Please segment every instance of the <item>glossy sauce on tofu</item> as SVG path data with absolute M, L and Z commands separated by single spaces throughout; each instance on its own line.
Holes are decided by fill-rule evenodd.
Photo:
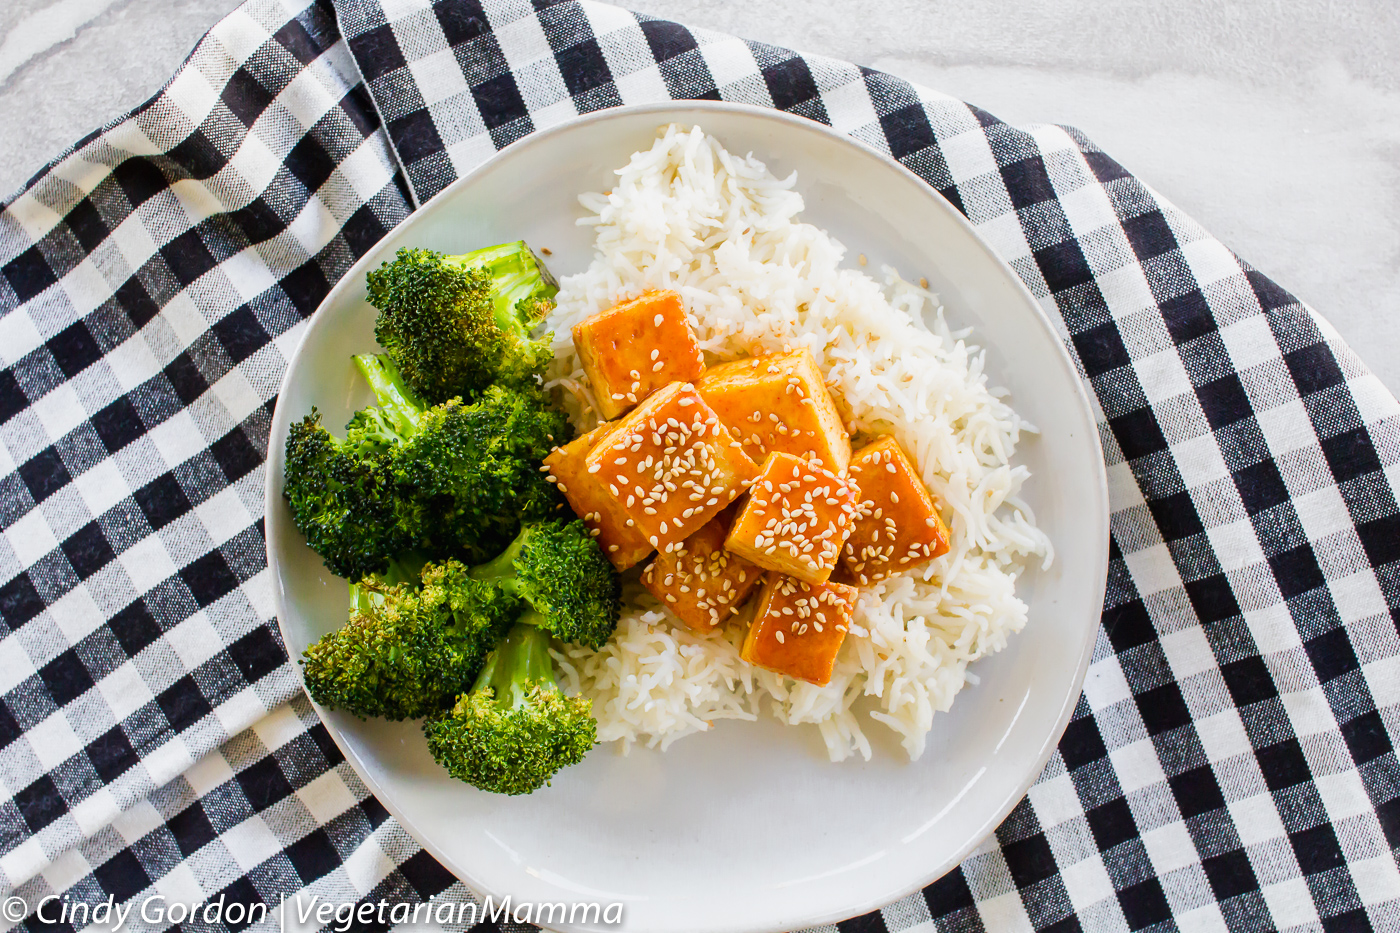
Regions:
M 680 295 L 667 290 L 647 292 L 637 298 L 619 304 L 574 326 L 572 333 L 580 362 L 593 388 L 600 414 L 606 419 L 616 418 L 644 400 L 651 393 L 673 382 L 689 382 L 698 378 L 704 369 L 704 359 L 690 326 Z
M 828 683 L 857 602 L 857 585 L 867 585 L 941 555 L 948 548 L 948 531 L 912 462 L 893 437 L 883 437 L 853 453 L 848 433 L 813 355 L 804 348 L 706 367 L 679 294 L 655 290 L 574 325 L 573 339 L 602 417 L 615 419 L 550 454 L 545 467 L 620 571 L 656 552 L 639 579 L 678 621 L 698 633 L 709 633 L 734 617 L 759 586 L 762 594 L 740 653 L 750 663 L 818 686 Z
M 854 528 L 845 543 L 841 563 L 832 577 L 846 583 L 869 585 L 894 574 L 920 565 L 948 551 L 948 531 L 928 490 L 920 478 L 913 464 L 893 437 L 885 436 L 857 451 L 852 458 L 849 474 L 861 487 L 860 504 Z
M 654 550 L 594 473 L 587 472 L 586 455 L 616 431 L 616 424 L 605 423 L 568 444 L 556 448 L 544 459 L 544 466 L 576 514 L 582 518 L 608 558 L 619 571 L 626 570 L 642 560 Z
M 736 499 L 754 478 L 757 468 L 690 383 L 673 383 L 649 396 L 643 403 L 623 418 L 611 435 L 584 458 L 588 468 L 653 549 L 669 551 Z
M 766 569 L 778 571 L 815 585 L 826 581 L 836 565 L 843 545 L 854 524 L 859 491 L 854 483 L 790 453 L 776 452 L 769 454 L 724 544 L 727 549 Z
M 813 460 L 838 475 L 846 471 L 851 451 L 849 439 L 833 399 L 809 350 L 803 349 L 722 364 L 706 370 L 697 383 L 697 389 L 744 446 L 745 451 L 760 463 L 770 452 L 779 451 Z
M 686 539 L 674 551 L 659 554 L 641 573 L 641 583 L 664 604 L 666 608 L 691 629 L 702 634 L 711 631 L 737 613 L 763 578 L 763 571 L 738 555 L 724 549 L 724 540 L 737 508 L 730 506 Z
M 856 588 L 838 583 L 809 584 L 778 573 L 768 573 L 755 617 L 741 649 L 742 659 L 764 668 L 820 686 L 829 683 L 837 655 L 847 633 L 858 595 Z

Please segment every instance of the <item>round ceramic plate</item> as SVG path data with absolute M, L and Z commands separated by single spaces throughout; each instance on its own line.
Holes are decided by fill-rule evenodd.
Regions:
M 267 538 L 282 636 L 293 656 L 346 618 L 347 589 L 304 544 L 282 499 L 282 452 L 289 423 L 317 407 L 333 429 L 373 399 L 349 362 L 352 354 L 373 349 L 374 310 L 365 301 L 365 274 L 405 245 L 457 252 L 518 238 L 552 251 L 547 264 L 559 277 L 584 270 L 592 255 L 591 228 L 577 226 L 579 193 L 610 189 L 614 171 L 670 121 L 700 125 L 732 151 L 757 155 L 780 177 L 795 170 L 806 207 L 802 219 L 826 229 L 875 268 L 886 262 L 940 294 L 952 326 L 973 326 L 973 340 L 987 347 L 991 381 L 1009 387 L 1013 406 L 1042 431 L 1024 442 L 1018 457 L 1034 474 L 1023 493 L 1056 547 L 1054 567 L 1025 574 L 1017 590 L 1030 605 L 1029 622 L 1006 650 L 973 666 L 980 683 L 960 693 L 950 713 L 937 715 L 924 757 L 913 764 L 881 725 L 870 723 L 874 760 L 829 764 L 815 727 L 729 721 L 678 742 L 666 753 L 601 746 L 539 793 L 516 798 L 487 794 L 453 780 L 430 759 L 417 723 L 366 722 L 321 709 L 329 731 L 368 787 L 421 844 L 475 891 L 521 902 L 622 902 L 625 931 L 719 933 L 787 930 L 852 916 L 895 900 L 953 868 L 998 825 L 1043 769 L 1078 699 L 1101 609 L 1106 575 L 1108 524 L 1105 474 L 1094 421 L 1074 366 L 1035 300 L 954 208 L 899 164 L 813 122 L 769 110 L 699 102 L 608 110 L 537 133 L 505 149 L 412 215 L 349 271 L 317 311 L 286 374 L 273 423 L 267 474 Z M 562 930 L 619 929 L 615 926 L 564 924 Z

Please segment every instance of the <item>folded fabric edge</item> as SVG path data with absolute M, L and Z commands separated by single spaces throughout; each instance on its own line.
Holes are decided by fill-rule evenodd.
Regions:
M 220 748 L 236 740 L 299 696 L 305 701 L 298 665 L 286 655 L 275 618 L 255 623 L 244 636 L 268 632 L 267 643 L 274 644 L 282 659 L 274 668 L 260 660 L 256 680 L 194 721 L 172 730 L 152 746 L 138 745 L 136 762 L 71 807 L 63 800 L 64 811 L 0 856 L 0 892 L 20 889 L 52 866 L 57 858 L 110 829 L 134 808 L 211 759 Z M 109 121 L 63 150 L 0 204 L 0 215 L 15 209 L 18 203 L 48 179 L 77 190 L 63 167 L 74 160 L 84 167 L 76 173 L 94 186 L 113 172 L 113 166 L 103 164 L 100 178 L 89 171 L 94 165 L 82 159 L 85 149 L 165 104 L 177 83 L 192 70 L 198 75 L 201 59 L 232 60 L 232 53 L 223 46 L 217 33 L 254 4 L 245 2 L 210 26 L 163 84 L 143 102 Z M 23 232 L 37 241 L 62 219 L 35 200 L 20 213 L 37 224 Z M 278 13 L 290 24 L 319 8 L 329 13 L 330 4 L 316 0 L 293 0 L 292 4 L 278 3 Z M 127 158 L 162 157 L 168 150 L 157 145 L 141 150 L 123 150 Z M 356 69 L 353 60 L 339 43 L 342 61 L 329 67 L 338 73 Z M 315 59 L 300 63 L 305 72 L 337 50 L 333 46 L 316 50 Z M 373 129 L 387 158 L 395 158 L 380 126 Z M 52 780 L 45 780 L 47 794 L 62 799 Z M 183 681 L 198 673 L 197 667 L 180 669 Z M 0 318 L 15 309 L 0 306 Z M 0 247 L 5 247 L 4 230 L 0 229 Z M 397 185 L 400 192 L 407 195 L 407 185 Z M 134 135 L 141 136 L 146 132 L 137 126 Z M 78 190 L 78 199 L 89 192 Z M 253 527 L 262 525 L 260 515 Z

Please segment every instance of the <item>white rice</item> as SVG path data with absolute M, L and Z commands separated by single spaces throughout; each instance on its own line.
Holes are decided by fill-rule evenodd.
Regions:
M 717 719 L 753 719 L 766 710 L 784 723 L 815 723 L 833 760 L 872 753 L 862 725 L 871 719 L 895 730 L 912 760 L 920 757 L 935 712 L 946 710 L 971 675 L 967 664 L 1002 647 L 1026 622 L 1026 604 L 1014 594 L 1017 576 L 1032 559 L 1048 567 L 1052 546 L 1017 495 L 1029 472 L 1011 462 L 1021 432 L 1034 430 L 1003 401 L 1004 391 L 987 386 L 981 351 L 947 328 L 935 296 L 885 268 L 883 285 L 857 269 L 841 269 L 845 248 L 823 231 L 796 219 L 804 206 L 793 177 L 777 179 L 753 157 L 737 158 L 699 129 L 669 126 L 649 150 L 634 154 L 611 192 L 581 195 L 597 233 L 595 258 L 585 272 L 563 279 L 556 309 L 546 323 L 556 336 L 551 386 L 563 386 L 571 417 L 582 431 L 597 423 L 591 393 L 569 338 L 572 324 L 650 288 L 679 290 L 709 363 L 806 346 L 823 371 L 850 430 L 893 434 L 914 459 L 950 527 L 950 552 L 925 566 L 862 589 L 855 617 L 829 685 L 819 688 L 753 667 L 738 656 L 751 609 L 714 634 L 698 636 L 671 618 L 638 583 L 628 582 L 618 632 L 599 652 L 572 646 L 559 655 L 567 688 L 591 697 L 601 740 L 664 748 L 679 737 L 708 729 Z

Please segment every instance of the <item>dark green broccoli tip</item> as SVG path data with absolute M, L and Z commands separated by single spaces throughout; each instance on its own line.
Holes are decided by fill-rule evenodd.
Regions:
M 550 521 L 527 523 L 509 547 L 495 559 L 471 570 L 471 575 L 519 596 L 538 614 L 537 625 L 563 641 L 599 649 L 612 634 L 620 614 L 620 581 L 616 572 L 581 519 L 570 522 Z
M 565 506 L 562 496 L 540 471 L 539 463 L 556 445 L 568 442 L 572 431 L 564 414 L 548 406 L 540 390 L 517 391 L 492 385 L 475 404 L 464 405 L 455 400 L 424 412 L 418 433 L 405 444 L 395 460 L 395 472 L 403 489 L 411 489 L 429 519 L 424 523 L 431 531 L 426 544 L 433 551 L 456 554 L 470 562 L 481 562 L 500 552 L 517 534 L 522 523 L 559 515 Z
M 394 564 L 384 576 L 368 577 L 351 587 L 351 614 L 345 625 L 312 644 L 302 655 L 303 677 L 308 693 L 324 707 L 345 710 L 361 717 L 380 717 L 395 720 L 431 715 L 445 709 L 470 686 L 490 650 L 519 611 L 519 601 L 470 577 L 465 567 L 456 561 L 423 565 L 420 578 L 410 563 Z
M 285 490 L 297 526 L 333 573 L 352 580 L 384 570 L 390 558 L 409 548 L 458 556 L 473 564 L 499 553 L 518 533 L 521 523 L 566 514 L 563 497 L 539 470 L 540 461 L 557 445 L 571 440 L 572 432 L 565 415 L 549 406 L 538 387 L 517 391 L 494 385 L 470 406 L 457 399 L 427 409 L 412 393 L 391 361 L 383 355 L 361 355 L 354 360 L 375 391 L 380 406 L 359 411 L 350 421 L 345 442 L 335 440 L 314 415 L 292 428 L 288 439 Z
M 523 622 L 513 626 L 486 663 L 470 693 L 460 696 L 450 713 L 428 719 L 423 726 L 432 756 L 455 777 L 488 792 L 515 795 L 530 793 L 546 785 L 560 769 L 580 762 L 596 742 L 596 727 L 587 698 L 566 696 L 558 690 L 547 634 L 534 626 Z
M 474 398 L 492 384 L 535 385 L 552 355 L 550 335 L 532 339 L 529 331 L 552 307 L 558 284 L 523 240 L 455 256 L 424 249 L 400 249 L 393 260 L 367 274 L 368 299 L 379 311 L 375 336 L 397 364 L 407 385 L 432 405 L 457 397 Z
M 286 443 L 283 493 L 297 528 L 305 535 L 307 542 L 334 574 L 353 580 L 385 570 L 391 557 L 414 546 L 422 536 L 419 513 L 400 498 L 391 458 L 377 448 L 363 424 L 354 439 L 343 442 L 332 436 L 320 423 L 320 416 L 314 409 L 310 415 L 291 426 Z

